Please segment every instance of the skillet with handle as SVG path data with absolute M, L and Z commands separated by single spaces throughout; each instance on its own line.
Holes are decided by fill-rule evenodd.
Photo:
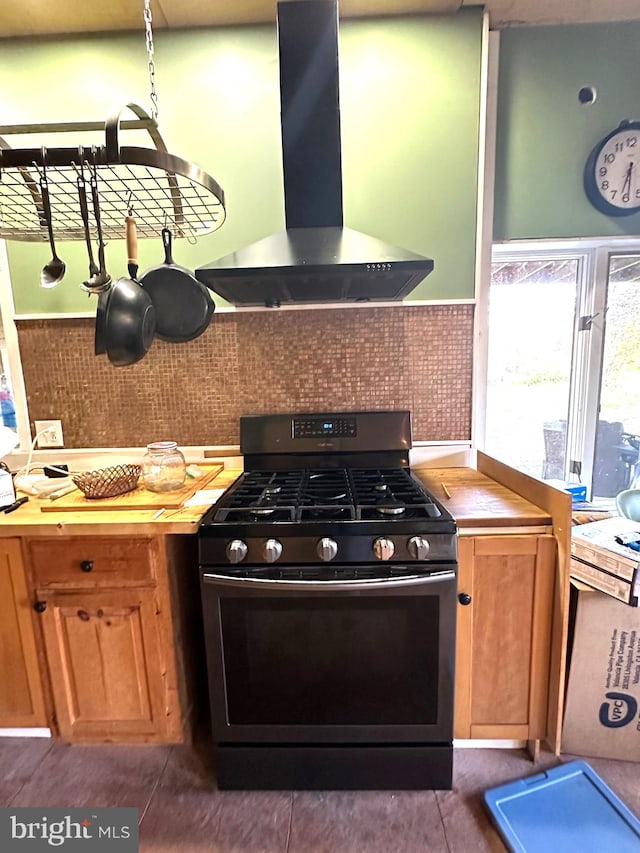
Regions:
M 126 239 L 129 263 L 128 268 L 131 278 L 121 277 L 106 290 L 99 295 L 99 303 L 96 321 L 96 353 L 98 353 L 98 340 L 113 366 L 127 366 L 135 363 L 144 357 L 152 344 L 156 328 L 156 311 L 149 295 L 135 278 L 137 270 L 137 239 L 135 221 L 133 217 L 126 216 Z
M 156 312 L 156 336 L 162 340 L 170 342 L 185 342 L 195 339 L 205 331 L 216 308 L 208 289 L 189 271 L 174 262 L 172 255 L 172 232 L 167 228 L 162 228 L 162 237 L 165 254 L 164 263 L 145 272 L 140 278 L 140 282 L 150 297 Z

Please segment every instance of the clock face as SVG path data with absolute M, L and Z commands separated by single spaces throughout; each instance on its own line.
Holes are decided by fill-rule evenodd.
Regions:
M 628 123 L 614 131 L 602 140 L 592 151 L 585 167 L 584 180 L 586 193 L 593 205 L 603 213 L 616 216 L 629 215 L 640 211 L 640 123 Z

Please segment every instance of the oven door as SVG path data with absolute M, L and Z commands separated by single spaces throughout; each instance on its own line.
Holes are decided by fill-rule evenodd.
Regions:
M 214 739 L 219 743 L 379 743 L 446 742 L 452 740 L 456 596 L 455 566 L 434 566 L 432 574 L 375 580 L 333 581 L 264 580 L 232 578 L 204 569 L 201 576 L 205 633 Z

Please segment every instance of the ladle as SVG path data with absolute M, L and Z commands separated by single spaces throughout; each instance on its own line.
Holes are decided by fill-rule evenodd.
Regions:
M 110 287 L 112 281 L 111 277 L 106 270 L 105 261 L 103 236 L 101 225 L 97 179 L 94 171 L 91 178 L 91 188 L 94 216 L 98 234 L 98 253 L 99 269 L 88 281 L 84 283 L 84 287 L 90 292 L 99 293 L 104 291 Z
M 44 215 L 46 222 L 52 254 L 52 258 L 43 268 L 41 272 L 40 283 L 41 287 L 46 288 L 51 288 L 57 285 L 63 279 L 66 269 L 66 265 L 58 256 L 56 252 L 53 232 L 51 207 L 46 172 L 46 168 L 43 163 L 42 172 L 40 178 L 40 188 Z
M 96 286 L 95 283 L 98 279 L 99 275 L 99 269 L 94 260 L 92 242 L 89 227 L 89 219 L 88 206 L 85 181 L 83 175 L 79 174 L 77 180 L 77 185 L 79 202 L 89 260 L 89 279 L 80 285 L 82 289 L 90 293 L 100 292 L 105 285 Z

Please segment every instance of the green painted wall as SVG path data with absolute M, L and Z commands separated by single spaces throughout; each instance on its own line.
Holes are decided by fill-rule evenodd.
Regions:
M 412 299 L 472 298 L 474 291 L 475 241 L 482 10 L 472 8 L 456 15 L 343 22 L 340 29 L 343 165 L 345 224 L 436 259 L 435 271 L 411 294 Z M 227 220 L 219 232 L 200 238 L 195 246 L 178 240 L 173 251 L 176 261 L 192 269 L 285 226 L 280 145 L 278 71 L 275 25 L 157 33 L 155 55 L 160 129 L 169 151 L 199 165 L 219 182 L 227 197 Z M 143 33 L 3 42 L 0 51 L 0 123 L 102 120 L 116 108 L 132 100 L 148 108 L 147 61 Z M 67 276 L 57 288 L 45 292 L 38 286 L 40 269 L 50 256 L 48 244 L 10 243 L 8 249 L 17 314 L 94 311 L 96 297 L 89 297 L 77 287 L 86 276 L 87 262 L 83 243 L 61 243 L 59 253 L 67 263 Z M 107 266 L 112 275 L 126 274 L 125 245 L 118 240 L 107 248 Z M 141 271 L 163 259 L 160 240 L 140 240 Z M 46 140 L 48 146 L 100 143 L 101 138 L 84 134 L 81 139 L 57 136 Z M 148 145 L 147 135 L 123 131 L 122 143 Z M 10 137 L 13 147 L 40 145 L 44 139 Z
M 640 234 L 640 214 L 624 217 L 607 217 L 591 206 L 583 190 L 583 167 L 589 153 L 597 142 L 624 119 L 640 120 L 640 22 L 523 28 L 502 31 L 500 39 L 500 56 L 494 239 L 601 237 Z M 580 105 L 577 92 L 584 86 L 594 86 L 598 97 L 593 105 Z

